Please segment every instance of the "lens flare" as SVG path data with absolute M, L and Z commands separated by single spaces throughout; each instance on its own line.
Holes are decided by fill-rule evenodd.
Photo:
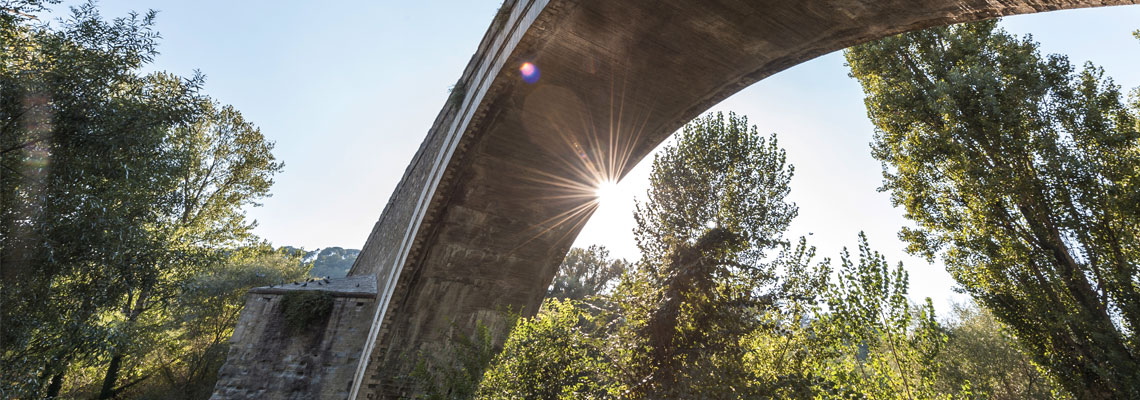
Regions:
M 545 219 L 531 224 L 523 234 L 526 238 L 510 251 L 517 251 L 537 239 L 560 241 L 577 234 L 597 210 L 607 207 L 604 203 L 621 203 L 631 195 L 626 189 L 617 185 L 618 178 L 631 169 L 640 154 L 637 145 L 645 134 L 652 112 L 627 113 L 625 101 L 627 89 L 624 75 L 611 78 L 609 112 L 596 115 L 589 111 L 570 89 L 548 84 L 530 90 L 526 102 L 523 122 L 528 131 L 544 133 L 544 141 L 535 145 L 551 156 L 557 165 L 533 165 L 519 164 L 514 181 L 536 194 L 530 200 L 549 202 L 556 205 Z M 535 64 L 528 62 L 519 65 L 519 73 L 525 80 L 528 76 L 537 81 L 539 71 Z
M 525 62 L 520 66 L 519 70 L 524 81 L 529 84 L 532 84 L 537 82 L 540 76 L 540 72 L 537 66 L 530 62 Z

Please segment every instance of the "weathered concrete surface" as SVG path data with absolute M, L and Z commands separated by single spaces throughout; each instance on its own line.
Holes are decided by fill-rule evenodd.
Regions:
M 673 131 L 717 102 L 759 80 L 814 57 L 858 43 L 914 29 L 1016 14 L 1094 6 L 1136 4 L 1137 0 L 649 0 L 508 0 L 501 18 L 496 18 L 459 81 L 463 92 L 445 105 L 383 212 L 350 275 L 379 277 L 379 298 L 352 395 L 356 398 L 398 397 L 402 393 L 398 378 L 407 372 L 406 355 L 440 346 L 457 330 L 469 333 L 478 319 L 495 320 L 498 310 L 509 308 L 533 314 L 560 261 L 592 209 L 590 189 L 600 178 L 621 176 Z M 522 62 L 533 62 L 542 72 L 537 84 L 525 84 L 516 71 Z
M 220 371 L 212 399 L 237 399 L 260 398 L 285 399 L 348 399 L 353 378 L 376 306 L 376 281 L 371 275 L 329 280 L 329 284 L 312 282 L 251 289 L 233 336 L 226 363 Z M 326 320 L 299 332 L 289 332 L 280 303 L 287 292 L 325 291 L 333 296 L 333 307 Z

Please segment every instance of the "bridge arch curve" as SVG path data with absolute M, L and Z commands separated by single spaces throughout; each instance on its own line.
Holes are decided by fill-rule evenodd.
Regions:
M 399 393 L 394 378 L 405 371 L 407 354 L 444 345 L 453 330 L 471 332 L 478 321 L 493 322 L 507 308 L 529 315 L 536 312 L 557 267 L 594 208 L 592 187 L 605 180 L 616 180 L 686 122 L 727 97 L 764 78 L 818 56 L 859 43 L 912 30 L 1010 15 L 1086 7 L 1140 4 L 1140 0 L 634 0 L 507 0 L 491 25 L 375 225 L 350 275 L 377 277 L 378 304 L 351 386 L 350 398 L 385 398 Z M 524 62 L 537 68 L 537 81 L 521 75 Z

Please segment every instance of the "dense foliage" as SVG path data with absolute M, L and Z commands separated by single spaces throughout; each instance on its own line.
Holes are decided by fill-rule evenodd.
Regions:
M 0 365 L 0 397 L 77 396 L 107 398 L 140 391 L 162 376 L 173 386 L 205 385 L 216 369 L 220 346 L 232 327 L 244 288 L 304 276 L 304 266 L 258 243 L 243 210 L 268 194 L 273 175 L 283 167 L 271 154 L 273 145 L 233 107 L 221 105 L 200 93 L 202 77 L 185 78 L 162 72 L 140 72 L 157 55 L 153 12 L 105 21 L 91 2 L 72 8 L 70 16 L 53 23 L 41 23 L 35 15 L 52 2 L 5 2 L 0 13 L 0 184 L 0 253 L 4 286 L 0 296 Z M 225 284 L 210 280 L 221 275 L 235 280 Z
M 1033 41 L 1011 37 L 990 21 L 910 33 L 855 47 L 846 53 L 853 75 L 865 88 L 868 112 L 877 129 L 872 154 L 884 164 L 884 188 L 917 226 L 901 232 L 911 251 L 932 258 L 940 255 L 957 282 L 1001 321 L 1032 356 L 1078 398 L 1140 398 L 1140 183 L 1140 138 L 1137 109 L 1126 102 L 1118 86 L 1091 64 L 1076 72 L 1063 55 L 1042 56 Z
M 615 378 L 614 361 L 605 351 L 604 336 L 595 334 L 599 320 L 571 300 L 562 301 L 553 299 L 544 304 L 544 310 L 540 315 L 517 326 L 506 341 L 496 360 L 481 379 L 478 397 L 525 399 L 555 399 L 614 398 L 625 392 L 625 387 Z
M 624 260 L 610 260 L 609 251 L 603 246 L 594 245 L 585 249 L 573 248 L 569 251 L 561 265 L 555 278 L 548 291 L 548 297 L 560 299 L 567 299 L 582 300 L 606 293 L 610 290 L 614 281 L 630 268 L 629 264 Z
M 654 159 L 647 201 L 637 205 L 635 237 L 643 255 L 635 281 L 622 282 L 627 329 L 618 330 L 619 342 L 648 350 L 630 355 L 626 361 L 636 383 L 631 383 L 631 397 L 657 398 L 720 397 L 726 389 L 743 390 L 750 379 L 741 365 L 748 350 L 738 338 L 764 327 L 764 315 L 777 311 L 784 294 L 775 275 L 777 263 L 771 261 L 773 250 L 789 248 L 781 236 L 798 209 L 786 200 L 793 169 L 786 164 L 784 151 L 779 148 L 774 135 L 765 140 L 743 116 L 716 114 L 697 119 L 684 127 L 675 145 L 664 148 Z
M 816 358 L 818 373 L 826 383 L 818 391 L 831 396 L 856 396 L 871 399 L 929 399 L 947 397 L 937 392 L 939 353 L 946 340 L 943 330 L 935 319 L 933 307 L 928 297 L 922 306 L 913 306 L 907 298 L 908 276 L 901 263 L 892 269 L 884 257 L 871 249 L 865 236 L 860 235 L 858 263 L 844 250 L 837 278 L 824 293 L 828 313 L 817 312 L 817 320 L 812 323 L 820 351 Z
M 695 121 L 655 161 L 648 204 L 639 204 L 637 236 L 645 257 L 619 277 L 593 287 L 615 287 L 587 299 L 548 300 L 537 317 L 521 320 L 476 386 L 478 398 L 865 398 L 872 399 L 997 398 L 1065 398 L 1071 395 L 1059 373 L 1043 370 L 1030 348 L 1022 346 L 1017 331 L 981 305 L 961 305 L 954 318 L 938 320 L 929 299 L 921 305 L 908 301 L 908 276 L 901 264 L 893 266 L 860 235 L 856 257 L 844 250 L 835 267 L 829 259 L 813 263 L 814 251 L 802 237 L 795 246 L 782 240 L 782 231 L 795 212 L 794 205 L 783 203 L 791 170 L 773 139 L 764 141 L 740 117 L 715 115 Z M 578 249 L 567 264 L 581 264 L 580 256 L 595 253 L 591 265 L 610 265 L 602 252 Z M 576 279 L 578 268 L 565 266 L 556 281 Z M 734 218 L 736 210 L 767 218 Z M 725 204 L 749 197 L 748 204 Z
M 229 343 L 249 288 L 305 279 L 307 267 L 294 255 L 258 246 L 237 250 L 223 263 L 204 270 L 178 283 L 178 301 L 159 320 L 156 331 L 162 335 L 147 346 L 141 346 L 124 368 L 131 371 L 137 384 L 119 397 L 147 399 L 208 399 L 214 388 L 217 373 L 224 362 L 229 348 Z M 98 380 L 104 378 L 105 370 L 100 363 L 85 369 L 73 368 L 68 379 L 71 390 L 67 397 L 90 397 L 92 381 L 101 384 Z
M 803 238 L 794 246 L 781 236 L 797 209 L 785 200 L 792 171 L 774 137 L 764 140 L 742 116 L 714 114 L 693 122 L 655 159 L 648 202 L 639 204 L 637 238 L 645 257 L 621 277 L 610 277 L 616 288 L 584 301 L 548 301 L 537 317 L 520 321 L 484 377 L 477 394 L 482 398 L 802 398 L 847 395 L 875 398 L 922 397 L 932 391 L 936 357 L 945 337 L 929 306 L 913 306 L 906 300 L 906 278 L 901 269 L 889 270 L 885 261 L 862 240 L 858 263 L 844 256 L 837 283 L 830 283 L 830 262 L 812 263 L 814 251 Z M 597 248 L 572 254 L 596 254 L 595 266 L 611 264 Z M 569 279 L 576 269 L 564 267 L 555 281 Z M 567 264 L 580 264 L 579 257 L 567 257 Z
M 282 295 L 281 308 L 289 333 L 297 334 L 311 327 L 324 327 L 323 323 L 331 314 L 334 304 L 333 296 L 327 292 L 319 291 L 293 291 Z
M 819 261 L 807 240 L 784 238 L 798 208 L 787 200 L 793 171 L 774 135 L 765 138 L 742 116 L 714 114 L 693 120 L 654 160 L 647 200 L 637 205 L 635 238 L 643 256 L 634 263 L 611 259 L 604 246 L 570 250 L 537 317 L 520 319 L 504 342 L 482 324 L 471 338 L 456 334 L 447 354 L 424 354 L 411 378 L 422 397 L 435 399 L 488 398 L 561 399 L 596 398 L 909 398 L 1140 398 L 1140 91 L 1130 100 L 1093 65 L 1077 72 L 1062 55 L 1041 56 L 1032 40 L 1011 38 L 991 21 L 910 33 L 855 47 L 846 53 L 853 74 L 867 91 L 867 108 L 877 130 L 872 154 L 884 164 L 885 189 L 917 225 L 901 233 L 915 253 L 944 259 L 952 275 L 979 303 L 959 307 L 951 319 L 937 320 L 930 300 L 918 305 L 908 301 L 908 276 L 859 237 L 857 254 Z M 202 94 L 203 78 L 141 72 L 157 53 L 153 12 L 107 21 L 88 2 L 54 25 L 37 20 L 51 0 L 0 2 L 0 347 L 0 397 L 208 398 L 249 287 L 303 279 L 310 271 L 317 276 L 344 276 L 359 251 L 335 247 L 307 253 L 288 248 L 276 251 L 256 238 L 243 210 L 265 197 L 282 165 L 273 158 L 272 145 L 241 113 Z M 285 296 L 283 309 L 294 330 L 328 317 L 333 302 L 327 293 L 305 292 Z
M 967 397 L 984 393 L 988 398 L 998 400 L 1061 398 L 1066 398 L 1063 392 L 1056 392 L 1052 379 L 1033 364 L 1030 357 L 1018 349 L 1015 338 L 1004 333 L 999 321 L 987 310 L 972 303 L 954 306 L 953 316 L 946 327 L 948 339 L 940 357 L 938 388 L 939 392 L 951 394 L 957 397 Z

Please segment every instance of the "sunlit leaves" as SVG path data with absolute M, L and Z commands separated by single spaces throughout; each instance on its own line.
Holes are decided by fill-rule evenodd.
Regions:
M 907 297 L 908 275 L 900 263 L 892 269 L 882 254 L 871 250 L 866 238 L 861 233 L 857 261 L 845 249 L 837 277 L 825 293 L 827 312 L 818 314 L 813 324 L 822 350 L 817 355 L 818 373 L 828 382 L 827 389 L 845 393 L 857 393 L 871 399 L 927 399 L 948 397 L 934 390 L 938 371 L 938 354 L 946 339 L 934 316 L 934 309 L 928 297 L 924 305 L 912 306 Z
M 678 136 L 677 144 L 660 151 L 654 161 L 647 201 L 637 205 L 635 234 L 639 248 L 647 259 L 662 262 L 674 246 L 693 244 L 711 228 L 720 228 L 739 236 L 740 241 L 728 249 L 744 263 L 754 263 L 763 257 L 763 251 L 776 246 L 788 224 L 797 212 L 795 205 L 784 200 L 790 190 L 789 184 L 794 168 L 786 163 L 786 157 L 773 135 L 766 139 L 758 134 L 755 126 L 749 125 L 746 117 L 716 113 L 691 121 Z
M 1140 138 L 1136 106 L 1127 104 L 1119 88 L 1091 63 L 1077 73 L 1063 55 L 1042 56 L 1030 39 L 1019 40 L 997 29 L 995 20 L 910 33 L 854 47 L 846 53 L 853 75 L 865 88 L 868 113 L 877 128 L 872 154 L 884 164 L 884 189 L 918 227 L 901 232 L 910 252 L 930 258 L 941 255 L 954 278 L 1011 329 L 1039 363 L 1049 368 L 1077 397 L 1137 396 L 1140 378 L 1136 332 L 1140 324 L 1140 197 Z
M 614 362 L 604 351 L 605 339 L 592 334 L 590 327 L 598 323 L 596 317 L 586 312 L 573 301 L 549 300 L 539 316 L 521 321 L 514 329 L 490 368 L 485 374 L 477 397 L 491 399 L 511 398 L 518 399 L 583 399 L 616 398 L 625 391 Z
M 167 73 L 140 71 L 157 53 L 153 11 L 105 21 L 93 3 L 73 7 L 70 17 L 45 25 L 20 12 L 42 11 L 43 1 L 6 4 L 0 23 L 3 50 L 0 59 L 0 189 L 0 251 L 5 287 L 0 295 L 3 326 L 3 373 L 0 390 L 17 397 L 34 397 L 49 389 L 53 392 L 69 370 L 78 378 L 89 374 L 84 370 L 103 368 L 111 359 L 125 359 L 122 378 L 129 383 L 154 373 L 135 369 L 149 354 L 171 344 L 171 309 L 186 282 L 223 264 L 234 247 L 256 243 L 241 209 L 267 194 L 272 175 L 282 167 L 271 156 L 272 145 L 233 108 L 219 105 L 199 93 L 202 76 L 186 78 Z M 70 386 L 91 394 L 92 383 L 76 379 Z M 116 378 L 102 395 L 115 395 Z
M 592 245 L 587 248 L 571 248 L 562 263 L 547 296 L 560 299 L 584 300 L 611 290 L 622 274 L 630 268 L 627 261 L 619 259 L 610 259 L 608 250 L 603 246 Z

